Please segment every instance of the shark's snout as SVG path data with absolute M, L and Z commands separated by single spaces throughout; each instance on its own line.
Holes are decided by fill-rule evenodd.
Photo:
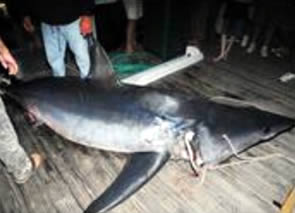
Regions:
M 275 136 L 294 127 L 295 123 L 295 120 L 290 118 L 279 115 L 269 113 L 265 118 L 261 117 L 259 118 L 261 129 L 261 138 L 262 140 L 266 140 L 270 139 Z
M 284 116 L 265 111 L 252 107 L 245 107 L 241 108 L 222 105 L 215 106 L 211 108 L 204 118 L 203 120 L 197 127 L 197 132 L 199 143 L 199 148 L 202 159 L 205 164 L 217 164 L 232 156 L 237 154 L 261 142 L 268 141 L 279 134 L 292 128 L 295 124 L 295 120 Z

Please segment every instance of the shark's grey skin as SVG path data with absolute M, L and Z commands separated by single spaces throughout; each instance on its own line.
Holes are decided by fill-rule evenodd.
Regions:
M 174 94 L 169 91 L 137 87 L 133 86 L 106 88 L 97 84 L 77 78 L 53 78 L 49 77 L 11 86 L 6 89 L 6 93 L 12 97 L 36 117 L 62 136 L 77 143 L 87 146 L 105 150 L 127 153 L 132 153 L 130 160 L 112 185 L 86 209 L 85 213 L 105 212 L 119 204 L 133 194 L 158 172 L 163 165 L 172 157 L 181 158 L 188 160 L 189 156 L 187 150 L 189 145 L 193 155 L 193 160 L 198 166 L 215 165 L 230 157 L 235 153 L 239 153 L 294 126 L 294 120 L 249 106 L 237 106 L 231 102 L 223 103 L 200 97 L 191 98 L 181 94 Z

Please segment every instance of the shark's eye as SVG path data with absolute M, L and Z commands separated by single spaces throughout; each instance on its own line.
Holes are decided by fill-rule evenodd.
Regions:
M 263 130 L 264 135 L 265 134 L 269 134 L 271 132 L 271 128 L 269 127 L 265 127 Z

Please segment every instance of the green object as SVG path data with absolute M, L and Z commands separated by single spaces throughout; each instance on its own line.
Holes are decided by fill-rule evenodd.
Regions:
M 117 2 L 117 0 L 95 0 L 95 4 L 97 5 L 102 4 L 108 4 Z
M 146 52 L 137 52 L 130 54 L 129 54 L 125 52 L 111 52 L 109 55 L 115 71 L 120 77 L 124 77 L 143 71 L 152 67 L 160 63 L 162 62 L 157 58 L 151 54 Z

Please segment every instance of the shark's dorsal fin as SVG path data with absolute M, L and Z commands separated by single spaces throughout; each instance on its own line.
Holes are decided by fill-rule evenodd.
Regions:
M 100 44 L 93 36 L 94 35 L 89 35 L 86 37 L 88 44 L 90 57 L 91 65 L 89 74 L 87 78 L 88 78 L 90 82 L 93 81 L 103 85 L 105 87 L 112 87 L 116 85 L 117 81 L 114 69 L 113 68 L 111 61 L 108 56 L 104 49 Z
M 105 192 L 95 200 L 89 206 L 84 213 L 100 213 L 108 211 L 116 206 L 125 200 L 133 194 L 138 190 L 156 174 L 168 160 L 170 156 L 168 152 L 148 152 L 146 153 L 135 153 L 131 155 L 131 157 L 120 174 L 111 185 L 107 188 Z

